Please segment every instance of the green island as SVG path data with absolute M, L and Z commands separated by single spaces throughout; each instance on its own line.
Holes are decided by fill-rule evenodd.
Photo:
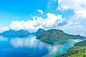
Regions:
M 50 29 L 52 30 L 48 30 L 44 33 L 37 37 L 37 39 L 38 39 L 45 42 L 49 43 L 54 44 L 57 42 L 65 42 L 70 39 L 86 39 L 85 37 L 78 35 L 72 35 L 64 33 L 62 30 L 54 29 Z
M 9 37 L 19 37 L 24 38 L 22 37 L 26 37 L 31 33 L 29 31 L 25 30 L 22 29 L 17 31 L 11 29 L 7 31 L 5 31 L 2 33 L 0 33 L 0 36 L 11 38 Z
M 67 53 L 56 56 L 57 57 L 86 57 L 86 40 L 76 43 L 74 47 L 71 47 L 68 51 L 67 49 Z
M 38 32 L 31 33 L 33 34 L 37 36 L 38 36 L 46 32 L 44 29 L 40 28 L 36 31 Z
M 44 33 L 37 37 L 37 39 L 38 39 L 45 42 L 52 44 L 58 43 L 58 42 L 62 43 L 63 42 L 70 41 L 72 39 L 86 39 L 86 37 L 85 37 L 78 35 L 70 35 L 65 33 L 61 30 L 53 29 L 49 30 L 48 30 Z M 79 42 L 73 45 L 75 45 L 76 46 L 69 48 L 71 49 L 67 50 L 67 53 L 56 56 L 57 57 L 86 57 L 86 40 Z

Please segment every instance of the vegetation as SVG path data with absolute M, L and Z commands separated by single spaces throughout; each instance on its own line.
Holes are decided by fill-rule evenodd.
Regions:
M 45 33 L 37 37 L 37 39 L 48 40 L 57 40 L 58 41 L 71 39 L 85 39 L 85 37 L 78 35 L 71 35 L 64 33 L 62 30 L 52 29 L 45 32 Z
M 49 43 L 54 42 L 61 41 L 66 42 L 65 41 L 65 40 L 74 39 L 85 39 L 85 37 L 78 35 L 71 35 L 67 34 L 60 30 L 52 29 L 45 32 L 45 33 L 37 37 L 37 39 L 41 39 L 41 40 Z M 56 56 L 57 57 L 86 57 L 86 40 L 84 41 L 82 41 L 75 44 L 75 47 L 71 47 L 68 51 L 67 49 L 67 53 Z M 55 41 L 56 40 L 58 41 Z M 64 41 L 63 41 L 63 40 L 64 40 Z
M 86 46 L 86 40 L 79 42 L 73 45 L 78 46 Z
M 75 44 L 75 47 L 71 47 L 67 52 L 67 53 L 59 55 L 60 56 L 55 56 L 58 57 L 86 57 L 86 40 L 84 41 L 82 41 Z
M 37 32 L 33 33 L 33 34 L 38 36 L 44 33 L 46 31 L 41 28 L 39 28 Z

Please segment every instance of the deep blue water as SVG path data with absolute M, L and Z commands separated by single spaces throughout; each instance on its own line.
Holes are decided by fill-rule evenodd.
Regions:
M 12 38 L 8 38 L 0 36 L 0 57 L 54 57 L 60 54 L 65 53 L 66 53 L 66 49 L 67 51 L 70 47 L 74 46 L 74 44 L 78 41 L 70 41 L 66 42 L 63 44 L 53 45 L 43 42 L 39 40 L 37 40 L 35 35 L 29 35 L 28 37 L 24 38 L 18 38 L 20 37 Z

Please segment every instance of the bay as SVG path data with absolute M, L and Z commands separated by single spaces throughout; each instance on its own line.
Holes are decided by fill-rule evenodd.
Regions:
M 0 37 L 0 57 L 54 57 L 61 54 L 66 53 L 66 49 L 67 50 L 71 47 L 73 47 L 75 43 L 79 42 L 81 40 L 76 40 L 68 41 L 62 44 L 60 43 L 56 45 L 52 45 L 50 44 L 36 39 L 37 36 L 30 34 L 32 35 L 27 36 L 29 37 L 22 38 L 18 37 L 14 38 L 8 38 L 1 36 Z

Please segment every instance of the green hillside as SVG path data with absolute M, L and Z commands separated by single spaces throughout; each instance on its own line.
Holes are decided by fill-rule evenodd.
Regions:
M 75 39 L 85 39 L 85 37 L 78 35 L 70 35 L 65 33 L 61 30 L 53 29 L 49 30 L 48 30 L 43 34 L 37 37 L 37 39 L 48 40 L 55 40 L 59 41 L 62 40 Z
M 38 36 L 44 33 L 46 31 L 44 29 L 40 28 L 39 28 L 37 32 L 33 33 L 33 34 Z
M 84 41 L 82 41 L 75 44 L 75 47 L 71 47 L 67 52 L 67 53 L 59 55 L 60 56 L 55 56 L 58 57 L 86 57 L 86 40 Z

